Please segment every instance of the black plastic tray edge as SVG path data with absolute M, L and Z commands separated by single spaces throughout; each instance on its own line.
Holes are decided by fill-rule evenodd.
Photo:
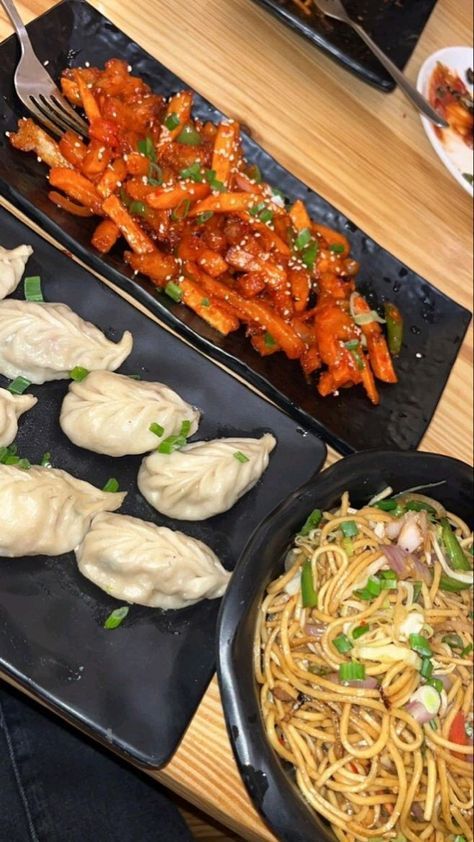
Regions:
M 381 73 L 379 77 L 375 75 L 356 60 L 341 51 L 316 31 L 309 25 L 305 25 L 303 21 L 290 11 L 282 7 L 277 7 L 272 0 L 252 0 L 260 7 L 265 9 L 277 19 L 282 22 L 299 35 L 303 37 L 323 52 L 335 62 L 351 72 L 364 82 L 385 93 L 393 92 L 397 85 L 390 76 L 383 77 L 386 72 L 380 63 Z
M 263 785 L 258 778 L 258 770 L 248 768 L 237 745 L 239 730 L 232 718 L 239 707 L 235 700 L 232 690 L 232 647 L 239 625 L 240 617 L 236 617 L 233 610 L 230 620 L 227 616 L 227 593 L 220 605 L 217 621 L 216 653 L 218 686 L 221 697 L 226 727 L 233 754 L 243 782 L 254 805 L 271 831 L 277 834 L 277 829 L 261 803 L 265 788 L 260 795 L 257 790 Z M 336 461 L 326 469 L 318 472 L 317 479 L 321 486 L 323 495 L 327 484 L 331 484 L 332 475 L 341 469 L 365 459 L 372 454 L 377 454 L 379 462 L 395 455 L 403 460 L 415 454 L 430 461 L 435 458 L 450 464 L 456 463 L 463 470 L 468 469 L 471 473 L 471 487 L 474 482 L 474 469 L 466 463 L 454 457 L 427 451 L 403 451 L 370 449 L 352 454 L 345 459 Z M 301 837 L 301 841 L 324 842 L 335 837 L 314 837 L 314 811 L 306 805 L 296 784 L 292 783 L 285 772 L 282 760 L 274 753 L 275 765 L 272 771 L 273 783 L 280 781 L 286 785 L 292 786 L 297 797 L 297 806 L 292 812 L 304 821 L 310 819 L 308 826 L 309 836 Z M 233 579 L 239 578 L 243 562 L 253 544 L 257 534 L 264 530 L 277 512 L 284 513 L 300 495 L 304 495 L 317 478 L 313 476 L 270 512 L 252 533 L 234 569 Z M 258 690 L 254 679 L 255 694 L 257 699 Z M 316 814 L 317 822 L 323 820 Z M 267 585 L 265 581 L 261 590 Z

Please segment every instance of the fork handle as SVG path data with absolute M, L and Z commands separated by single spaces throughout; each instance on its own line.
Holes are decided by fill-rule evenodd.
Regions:
M 378 46 L 361 26 L 355 22 L 351 20 L 350 24 L 360 37 L 366 44 L 394 79 L 407 97 L 417 109 L 436 125 L 443 128 L 448 127 L 448 123 L 433 109 L 427 100 L 388 57 Z
M 3 6 L 9 17 L 15 29 L 21 45 L 22 54 L 24 54 L 25 50 L 31 47 L 31 43 L 24 24 L 12 0 L 0 0 L 1 5 Z

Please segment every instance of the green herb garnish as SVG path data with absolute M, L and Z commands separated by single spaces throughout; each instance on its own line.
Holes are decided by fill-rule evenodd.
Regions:
M 33 302 L 40 302 L 44 301 L 41 286 L 41 280 L 40 276 L 30 276 L 24 278 L 24 288 L 25 300 Z
M 116 609 L 108 616 L 103 625 L 104 629 L 114 629 L 121 625 L 121 624 L 128 614 L 130 609 L 129 606 L 123 606 Z
M 27 388 L 31 385 L 31 382 L 22 376 L 18 376 L 7 387 L 8 391 L 12 394 L 20 395 L 24 393 Z

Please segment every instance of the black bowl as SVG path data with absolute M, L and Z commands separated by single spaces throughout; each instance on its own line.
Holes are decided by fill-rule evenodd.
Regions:
M 348 457 L 338 462 L 295 492 L 265 519 L 252 535 L 238 563 L 220 611 L 218 646 L 218 676 L 226 721 L 232 745 L 243 780 L 256 807 L 278 838 L 284 842 L 334 842 L 335 838 L 326 822 L 307 805 L 293 780 L 291 767 L 283 763 L 267 741 L 259 706 L 258 692 L 253 669 L 253 643 L 258 610 L 267 584 L 281 571 L 284 557 L 294 536 L 314 507 L 329 509 L 336 506 L 344 490 L 349 490 L 352 504 L 358 508 L 389 484 L 397 492 L 419 485 L 444 481 L 442 485 L 425 491 L 468 522 L 472 524 L 472 470 L 466 463 L 444 456 L 419 452 L 368 451 Z

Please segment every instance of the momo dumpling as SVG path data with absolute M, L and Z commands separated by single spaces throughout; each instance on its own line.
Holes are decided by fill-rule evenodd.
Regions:
M 118 514 L 99 514 L 94 520 L 82 543 L 76 550 L 76 557 L 81 573 L 113 597 L 127 602 L 168 609 L 182 608 L 206 598 L 213 599 L 222 596 L 231 575 L 222 566 L 214 552 L 204 543 L 180 532 L 129 516 Z
M 80 382 L 71 382 L 68 393 L 63 402 L 60 417 L 60 424 L 63 431 L 74 444 L 95 452 L 117 457 L 129 454 L 140 454 L 156 448 L 163 437 L 178 434 L 184 420 L 190 422 L 189 436 L 197 430 L 200 412 L 185 402 L 179 395 L 163 384 L 136 380 L 126 376 L 107 371 L 92 371 Z M 154 423 L 164 431 L 158 435 L 149 429 Z
M 33 251 L 32 247 L 27 245 L 21 245 L 13 249 L 6 249 L 0 246 L 0 299 L 4 298 L 15 290 L 19 283 L 23 275 L 26 263 Z
M 114 511 L 120 507 L 127 494 L 103 492 L 87 482 L 78 479 L 59 469 L 36 466 L 24 470 L 12 465 L 0 464 L 0 556 L 13 557 L 45 554 L 53 556 L 68 552 L 80 544 L 94 515 L 104 511 Z
M 63 303 L 34 302 L 6 299 L 0 302 L 0 373 L 11 379 L 21 375 L 37 385 L 48 381 L 68 378 L 71 370 L 77 366 L 89 369 L 117 369 L 131 352 L 133 343 L 132 335 L 127 330 L 118 344 L 108 340 L 96 326 L 84 320 Z
M 7 390 L 0 388 L 0 447 L 8 446 L 13 442 L 16 436 L 18 428 L 18 420 L 21 415 L 33 407 L 37 402 L 37 398 L 30 394 L 16 395 L 12 394 Z
M 227 438 L 191 443 L 168 455 L 155 451 L 143 460 L 138 475 L 138 488 L 145 498 L 157 511 L 171 518 L 194 521 L 206 519 L 231 508 L 239 498 L 252 488 L 267 468 L 270 454 L 277 442 L 271 434 L 265 434 L 260 439 L 250 438 Z

